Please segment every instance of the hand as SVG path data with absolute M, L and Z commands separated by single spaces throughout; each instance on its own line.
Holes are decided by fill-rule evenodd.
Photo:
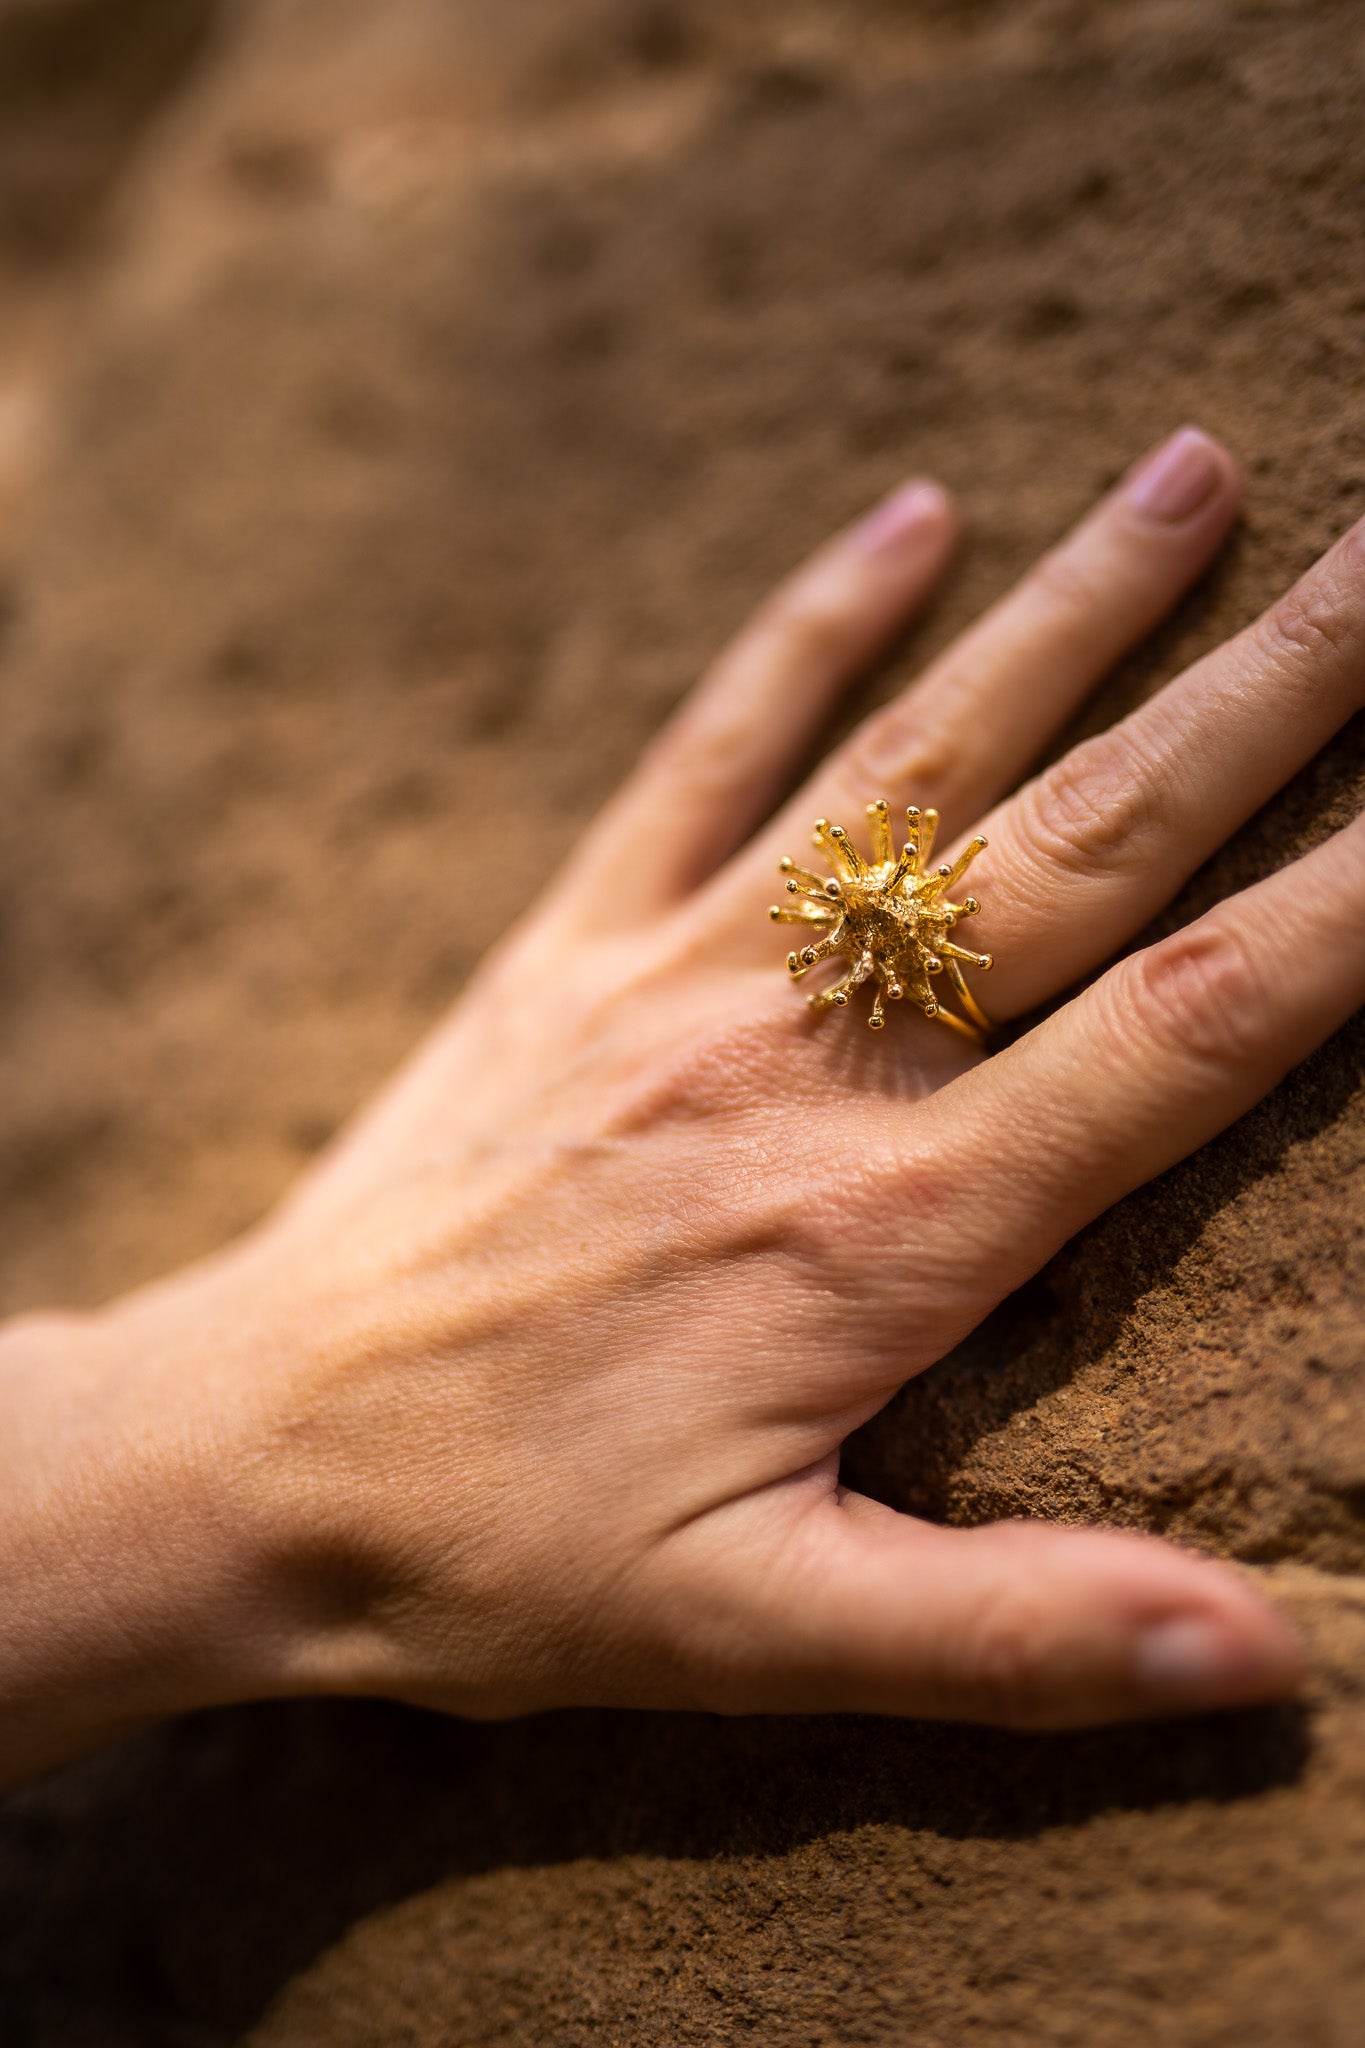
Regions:
M 828 546 L 767 605 L 681 711 L 550 890 L 404 1072 L 251 1239 L 93 1319 L 20 1325 L 2 1351 L 30 1450 L 0 1525 L 0 1571 L 22 1530 L 23 1618 L 0 1632 L 10 1753 L 28 1766 L 119 1726 L 208 1700 L 328 1690 L 381 1694 L 479 1716 L 576 1703 L 748 1710 L 852 1709 L 1056 1726 L 1265 1698 L 1294 1689 L 1301 1655 L 1288 1625 L 1235 1571 L 1147 1538 L 1030 1523 L 950 1531 L 898 1515 L 839 1486 L 840 1443 L 1101 1210 L 1233 1121 L 1350 1014 L 1365 993 L 1365 833 L 1360 824 L 1161 943 L 1132 954 L 992 1057 L 902 1004 L 874 1036 L 857 1006 L 819 1018 L 781 971 L 788 942 L 764 919 L 780 854 L 802 854 L 817 814 L 861 831 L 869 797 L 938 806 L 945 845 L 985 831 L 972 941 L 996 956 L 982 995 L 1005 1024 L 1093 974 L 1361 703 L 1365 685 L 1365 533 L 1357 527 L 1262 619 L 1113 728 L 1016 786 L 1101 676 L 1205 567 L 1232 520 L 1238 488 L 1229 456 L 1189 430 L 1155 453 L 981 622 L 789 795 L 790 777 L 844 684 L 887 645 L 944 569 L 954 539 L 950 507 L 933 486 L 911 486 Z M 473 845 L 453 896 L 499 859 L 495 841 Z

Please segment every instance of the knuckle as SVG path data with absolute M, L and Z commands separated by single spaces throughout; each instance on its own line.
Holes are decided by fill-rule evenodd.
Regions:
M 854 804 L 866 804 L 870 792 L 879 792 L 885 788 L 914 792 L 918 798 L 931 793 L 941 804 L 950 794 L 949 783 L 953 762 L 960 751 L 920 713 L 911 712 L 906 705 L 893 704 L 871 715 L 849 738 L 837 763 L 840 782 Z
M 653 741 L 645 760 L 661 786 L 679 786 L 703 797 L 715 791 L 726 791 L 734 784 L 736 758 L 751 736 L 743 719 L 734 715 L 719 715 L 713 701 L 697 701 L 673 719 Z
M 1110 599 L 1095 566 L 1073 545 L 1065 545 L 1045 553 L 1033 571 L 1034 588 L 1049 603 L 1067 615 L 1087 615 L 1104 610 Z
M 804 668 L 821 671 L 839 667 L 848 655 L 851 623 L 850 606 L 831 590 L 794 589 L 773 599 L 765 620 L 776 639 L 783 660 Z
M 1050 1706 L 1044 1648 L 1049 1633 L 1044 1615 L 1016 1592 L 983 1607 L 975 1616 L 966 1648 L 965 1673 L 967 1685 L 984 1718 L 999 1724 L 1025 1729 L 1047 1726 Z
M 679 736 L 679 743 L 664 763 L 671 780 L 703 802 L 729 791 L 734 783 L 737 746 L 745 736 L 732 727 L 721 728 L 713 722 L 695 727 L 690 733 Z
M 831 1171 L 815 1195 L 807 1181 L 793 1213 L 793 1242 L 800 1231 L 802 1271 L 824 1298 L 835 1303 L 857 1335 L 857 1373 L 896 1385 L 944 1353 L 963 1334 L 961 1302 L 978 1297 L 981 1267 L 976 1240 L 963 1224 L 979 1194 L 968 1169 L 955 1170 L 938 1150 L 911 1159 L 876 1153 L 834 1155 Z
M 1145 1030 L 1175 1042 L 1197 1061 L 1220 1067 L 1247 1063 L 1261 1050 L 1264 983 L 1254 950 L 1232 924 L 1207 922 L 1188 928 L 1134 956 L 1127 964 L 1125 997 Z
M 753 1105 L 769 1095 L 776 1052 L 773 1029 L 760 1024 L 731 1023 L 700 1026 L 680 1035 L 677 1042 L 649 1058 L 623 1089 L 610 1128 L 611 1135 L 627 1135 L 666 1125 L 712 1124 L 727 1120 L 744 1121 Z
M 1069 875 L 1114 871 L 1125 873 L 1143 865 L 1149 857 L 1151 838 L 1166 826 L 1167 788 L 1125 732 L 1118 728 L 1086 740 L 1023 789 L 1018 799 L 1023 839 L 1043 866 Z
M 1264 650 L 1276 665 L 1300 668 L 1339 658 L 1346 651 L 1353 636 L 1348 607 L 1338 580 L 1321 569 L 1283 594 L 1264 616 L 1258 632 Z
M 821 1172 L 815 1162 L 802 1159 L 799 1163 L 785 1151 L 779 1158 L 756 1163 L 748 1158 L 736 1173 L 729 1174 L 721 1202 L 733 1211 L 742 1236 L 757 1249 L 785 1255 L 801 1277 L 802 1291 L 812 1288 L 822 1294 L 855 1305 L 865 1303 L 871 1266 L 863 1224 L 868 1208 L 857 1187 Z

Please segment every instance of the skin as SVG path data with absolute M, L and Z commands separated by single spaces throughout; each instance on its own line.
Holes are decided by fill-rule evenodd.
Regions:
M 1365 830 L 1360 823 L 1168 939 L 1100 971 L 1214 850 L 1360 706 L 1365 692 L 1365 531 L 1357 527 L 1249 629 L 1031 782 L 1020 779 L 1115 659 L 1153 626 L 1211 559 L 1236 513 L 1237 475 L 1227 452 L 1188 429 L 1146 460 L 1006 599 L 792 792 L 796 768 L 845 685 L 892 641 L 943 574 L 955 541 L 952 509 L 934 486 L 911 485 L 824 549 L 771 600 L 680 711 L 559 878 L 401 1073 L 256 1232 L 212 1259 L 87 1317 L 24 1318 L 0 1334 L 0 1769 L 9 1783 L 174 1712 L 227 1700 L 329 1692 L 380 1694 L 480 1717 L 581 1703 L 744 1711 L 851 1709 L 1053 1727 L 1270 1699 L 1298 1686 L 1303 1654 L 1287 1622 L 1238 1571 L 1149 1538 L 1033 1523 L 948 1531 L 900 1515 L 840 1487 L 840 1444 L 1105 1207 L 1227 1126 L 1342 1022 L 1365 997 Z M 779 854 L 802 856 L 817 814 L 861 830 L 875 795 L 939 807 L 945 858 L 984 828 L 971 939 L 999 963 L 979 991 L 1002 1022 L 1091 979 L 1043 1022 L 989 1058 L 903 1005 L 872 1035 L 860 1009 L 814 1018 L 781 969 L 789 938 L 764 920 Z

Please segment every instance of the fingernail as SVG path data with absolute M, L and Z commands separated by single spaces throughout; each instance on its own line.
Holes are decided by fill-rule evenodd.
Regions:
M 1217 1622 L 1189 1618 L 1168 1620 L 1149 1627 L 1139 1636 L 1133 1659 L 1133 1674 L 1139 1689 L 1156 1703 L 1180 1709 L 1237 1704 L 1281 1695 L 1291 1690 L 1302 1671 L 1302 1655 L 1296 1639 L 1287 1627 L 1279 1641 L 1263 1638 L 1255 1642 Z
M 865 552 L 875 553 L 894 548 L 909 536 L 931 523 L 941 521 L 947 508 L 946 494 L 934 483 L 918 480 L 899 488 L 874 509 L 854 530 L 853 538 L 855 545 Z
M 1183 428 L 1141 464 L 1129 485 L 1129 503 L 1148 517 L 1167 523 L 1177 523 L 1189 517 L 1209 500 L 1221 481 L 1223 472 L 1212 441 L 1196 428 Z

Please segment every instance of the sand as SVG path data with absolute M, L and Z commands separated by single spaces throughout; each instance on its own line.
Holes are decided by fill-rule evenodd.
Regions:
M 1108 719 L 1250 616 L 1365 504 L 1365 20 L 1351 0 L 689 0 L 240 0 L 0 0 L 0 1286 L 4 1306 L 95 1301 L 214 1244 L 258 1215 L 443 1005 L 745 609 L 801 550 L 903 473 L 931 469 L 962 495 L 974 539 L 950 591 L 864 700 L 883 694 L 1000 588 L 1152 437 L 1190 417 L 1227 437 L 1249 467 L 1248 516 L 1227 557 L 1089 715 Z M 1304 1708 L 1061 1740 L 870 1723 L 576 1716 L 481 1730 L 367 1704 L 256 1708 L 202 1718 L 65 1773 L 0 1810 L 0 2039 L 41 2048 L 238 2042 L 269 2048 L 696 2043 L 1350 2048 L 1365 2035 L 1365 1385 L 1362 1381 L 1361 1031 L 1346 1031 L 1228 1136 L 1102 1221 L 851 1447 L 850 1471 L 885 1499 L 951 1520 L 1047 1513 L 1165 1531 L 1271 1575 L 1320 1647 Z M 1357 809 L 1365 767 L 1358 728 L 1294 783 L 1186 891 L 1169 924 L 1313 844 Z M 472 836 L 524 796 L 542 823 L 475 903 L 456 887 Z

